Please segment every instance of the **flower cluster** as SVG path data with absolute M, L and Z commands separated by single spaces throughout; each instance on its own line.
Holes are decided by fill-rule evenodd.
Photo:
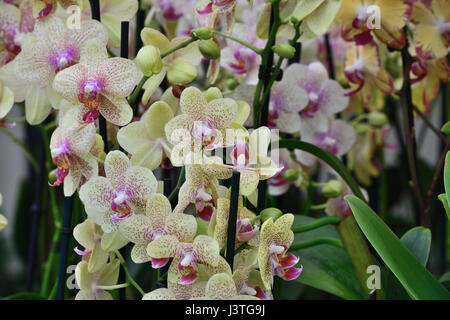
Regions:
M 167 273 L 165 286 L 142 295 L 146 299 L 271 299 L 275 276 L 291 281 L 301 276 L 303 268 L 292 250 L 294 215 L 289 213 L 267 218 L 260 214 L 261 201 L 267 193 L 272 199 L 287 193 L 292 186 L 302 190 L 320 185 L 327 202 L 324 206 L 327 215 L 345 217 L 352 214 L 343 197 L 353 192 L 341 179 L 317 184 L 311 176 L 319 163 L 334 176 L 334 171 L 306 149 L 298 150 L 277 147 L 280 138 L 294 140 L 320 148 L 332 159 L 345 157 L 348 165 L 361 184 L 368 186 L 381 168 L 375 161 L 376 150 L 389 146 L 383 141 L 389 129 L 383 110 L 385 96 L 399 94 L 402 74 L 399 61 L 410 65 L 409 76 L 412 87 L 412 101 L 420 110 L 428 110 L 442 82 L 446 82 L 450 74 L 447 58 L 450 35 L 450 7 L 446 0 L 322 0 L 308 1 L 286 0 L 196 0 L 182 1 L 168 0 L 126 1 L 100 1 L 101 21 L 91 19 L 90 1 L 23 1 L 0 1 L 0 128 L 13 125 L 7 118 L 14 103 L 23 104 L 26 122 L 31 125 L 44 124 L 51 131 L 49 145 L 53 170 L 50 174 L 50 187 L 63 186 L 64 196 L 80 198 L 88 218 L 75 227 L 73 235 L 82 248 L 74 248 L 81 260 L 76 267 L 77 299 L 113 299 L 109 291 L 129 284 L 118 284 L 119 270 L 127 265 L 119 250 L 132 242 L 131 259 L 136 264 L 151 262 L 151 266 Z M 121 44 L 120 22 L 134 19 L 138 9 L 145 13 L 146 21 L 130 25 L 138 43 Z M 67 25 L 68 9 L 72 4 L 81 7 L 79 27 Z M 240 177 L 237 204 L 227 182 L 237 171 Z M 167 176 L 180 176 L 175 189 L 167 191 Z M 235 247 L 227 248 L 231 227 L 236 227 Z M 135 59 L 117 57 L 117 50 L 122 45 Z M 235 250 L 234 264 L 224 258 L 229 250 Z M 231 221 L 231 207 L 237 208 L 237 221 Z M 0 230 L 7 224 L 0 215 Z

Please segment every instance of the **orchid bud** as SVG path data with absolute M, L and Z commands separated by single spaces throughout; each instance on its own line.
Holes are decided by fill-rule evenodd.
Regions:
M 261 220 L 262 223 L 271 218 L 274 222 L 283 214 L 281 210 L 277 208 L 267 208 L 263 210 L 262 210 L 260 214 Z
M 355 125 L 355 131 L 360 135 L 365 135 L 368 131 L 369 133 L 370 127 L 370 126 L 366 124 L 359 124 Z
M 219 88 L 215 87 L 210 87 L 205 93 L 205 95 L 207 102 L 210 102 L 217 99 L 223 98 L 222 92 L 221 92 Z
M 212 38 L 214 31 L 212 28 L 206 27 L 200 27 L 191 31 L 191 34 L 201 40 L 209 40 Z
M 276 53 L 279 57 L 290 59 L 294 57 L 296 51 L 294 47 L 287 43 L 281 43 L 272 47 L 272 51 Z
M 299 178 L 300 174 L 299 170 L 295 169 L 289 169 L 285 171 L 284 176 L 288 181 L 293 182 L 297 180 Z
M 141 70 L 145 76 L 149 77 L 154 74 L 158 74 L 161 72 L 163 65 L 159 49 L 151 45 L 146 45 L 140 49 L 136 57 L 136 61 L 138 66 Z
M 380 128 L 382 127 L 388 123 L 388 119 L 386 115 L 384 113 L 380 112 L 373 112 L 369 114 L 368 119 L 370 125 L 376 128 Z
M 221 53 L 220 48 L 216 42 L 214 40 L 210 39 L 211 40 L 203 40 L 199 42 L 199 50 L 205 58 L 212 60 L 218 59 L 220 57 Z
M 239 85 L 239 81 L 237 79 L 233 78 L 232 79 L 228 79 L 226 82 L 226 85 L 227 89 L 232 90 L 236 89 Z
M 57 169 L 55 169 L 49 173 L 48 176 L 49 184 L 53 184 L 57 181 L 57 177 L 56 173 Z
M 335 198 L 339 196 L 343 193 L 344 189 L 343 183 L 337 180 L 330 180 L 322 189 L 322 195 L 327 198 Z
M 188 84 L 195 79 L 197 75 L 197 71 L 195 67 L 192 63 L 187 60 L 183 58 L 177 58 L 173 63 L 170 69 L 168 70 L 167 75 L 168 80 L 171 84 L 180 85 Z

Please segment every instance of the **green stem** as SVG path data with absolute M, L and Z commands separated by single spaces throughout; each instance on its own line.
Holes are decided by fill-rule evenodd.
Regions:
M 324 238 L 319 238 L 308 240 L 297 242 L 294 243 L 290 246 L 288 251 L 294 251 L 312 247 L 315 246 L 325 244 L 332 245 L 340 248 L 344 248 L 342 243 L 339 239 L 328 237 L 322 237 Z
M 134 106 L 141 90 L 146 81 L 150 78 L 144 75 L 132 93 L 129 100 L 129 104 L 132 106 Z
M 124 270 L 130 284 L 134 286 L 139 292 L 143 297 L 145 294 L 145 293 L 141 287 L 139 285 L 134 279 L 131 275 L 126 265 L 126 263 L 123 257 L 120 253 L 119 250 L 115 250 L 115 253 L 119 260 Z
M 108 290 L 113 290 L 118 289 L 125 288 L 129 286 L 129 283 L 122 283 L 124 284 L 120 284 L 108 286 L 97 285 L 96 287 L 97 289 Z
M 339 223 L 342 219 L 341 217 L 333 216 L 328 216 L 326 217 L 320 218 L 313 221 L 309 223 L 304 224 L 295 226 L 292 227 L 292 231 L 295 233 L 300 233 L 305 232 L 319 228 L 326 225 Z
M 214 31 L 214 35 L 215 34 L 224 38 L 232 40 L 250 49 L 256 53 L 260 55 L 263 53 L 263 50 L 256 47 L 242 40 L 226 34 L 222 33 L 218 31 Z
M 325 209 L 327 205 L 326 203 L 322 203 L 324 204 L 311 205 L 309 208 L 309 210 L 317 211 Z
M 171 201 L 173 200 L 178 193 L 184 181 L 185 177 L 185 167 L 183 166 L 180 172 L 180 173 L 176 187 L 174 189 L 168 197 L 168 200 Z

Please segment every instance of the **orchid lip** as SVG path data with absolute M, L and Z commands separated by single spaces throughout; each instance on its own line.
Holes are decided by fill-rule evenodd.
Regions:
M 77 248 L 79 247 L 75 247 L 74 250 L 78 255 L 83 256 L 90 255 L 92 254 L 92 250 L 89 250 L 85 251 L 87 250 L 84 251 Z

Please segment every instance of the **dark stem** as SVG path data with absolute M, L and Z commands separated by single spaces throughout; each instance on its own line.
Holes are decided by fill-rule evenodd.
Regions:
M 329 33 L 326 33 L 325 36 L 325 45 L 327 54 L 330 79 L 335 79 L 335 74 L 334 61 L 331 46 L 330 38 Z
M 426 115 L 421 112 L 414 104 L 413 107 L 414 110 L 424 122 L 438 137 L 442 142 L 444 146 L 444 149 L 447 143 L 447 139 L 443 133 L 437 128 L 434 125 L 426 116 Z
M 31 208 L 32 220 L 29 243 L 28 249 L 26 279 L 26 289 L 29 293 L 32 291 L 34 268 L 34 266 L 36 255 L 37 237 L 39 226 L 40 215 L 42 210 L 43 185 L 45 181 L 45 146 L 42 137 L 40 144 L 40 154 L 39 167 L 37 181 L 37 185 L 34 202 Z
M 232 177 L 231 188 L 230 207 L 228 225 L 226 259 L 230 267 L 232 271 L 233 269 L 234 254 L 236 235 L 236 229 L 238 210 L 239 193 L 240 173 L 239 171 L 234 171 Z
M 415 137 L 415 131 L 412 99 L 410 73 L 412 64 L 412 59 L 408 51 L 408 42 L 401 51 L 403 70 L 403 84 L 401 92 L 400 100 L 402 108 L 403 124 L 408 166 L 412 183 L 414 198 L 418 211 L 418 215 L 420 218 L 421 225 L 425 225 L 426 219 L 424 209 L 424 203 L 417 172 L 417 149 Z
M 294 46 L 295 50 L 295 54 L 293 58 L 289 59 L 288 63 L 289 65 L 295 63 L 300 63 L 301 59 L 301 54 L 302 46 L 301 42 L 296 42 Z
M 73 202 L 71 197 L 66 197 L 64 200 L 64 213 L 62 226 L 61 231 L 60 254 L 60 260 L 58 278 L 57 292 L 56 299 L 59 300 L 63 300 L 64 297 L 66 278 L 65 279 L 66 274 L 67 260 L 68 254 L 69 238 L 71 234 L 71 230 L 72 210 Z

